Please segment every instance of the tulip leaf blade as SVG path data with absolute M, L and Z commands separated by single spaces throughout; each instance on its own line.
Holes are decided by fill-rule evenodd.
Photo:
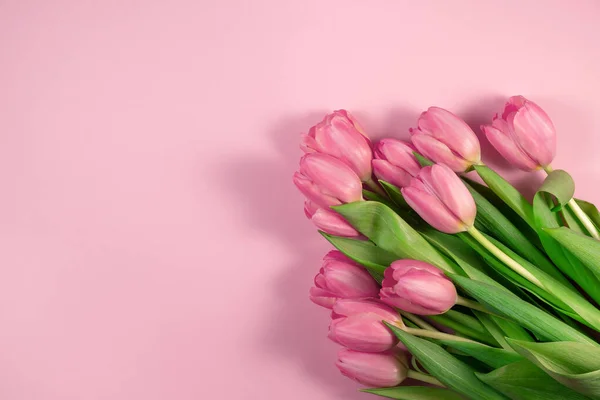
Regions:
M 490 202 L 473 187 L 468 181 L 464 183 L 472 195 L 477 207 L 477 211 L 476 224 L 480 224 L 497 239 L 521 256 L 548 274 L 567 285 L 571 285 L 546 256 L 533 244 L 528 239 L 523 233 Z
M 512 320 L 534 333 L 543 340 L 552 341 L 574 341 L 593 345 L 597 345 L 594 341 L 587 336 L 535 306 L 521 299 L 515 295 L 491 285 L 481 282 L 476 281 L 456 275 L 451 275 L 452 280 L 470 295 L 491 310 L 496 313 Z
M 477 400 L 506 400 L 506 397 L 482 382 L 475 375 L 475 370 L 463 362 L 457 359 L 440 346 L 427 340 L 421 339 L 403 331 L 399 328 L 386 322 L 386 324 L 398 338 L 431 374 L 449 388 L 458 392 L 470 399 Z
M 364 266 L 371 275 L 380 283 L 383 279 L 383 275 L 385 270 L 391 263 L 397 259 L 396 256 L 378 247 L 370 241 L 360 240 L 352 238 L 341 237 L 328 234 L 324 232 L 320 231 L 321 235 L 326 239 L 337 249 L 345 255 L 356 262 Z
M 356 229 L 379 247 L 393 254 L 398 258 L 409 258 L 423 261 L 434 265 L 447 272 L 454 273 L 458 272 L 458 267 L 445 258 L 412 227 L 388 206 L 378 202 L 361 201 L 332 207 L 339 213 Z
M 555 380 L 527 359 L 522 360 L 506 365 L 486 374 L 475 373 L 479 379 L 484 382 L 513 399 L 518 400 L 585 400 L 589 398 L 566 387 Z
M 399 188 L 392 184 L 382 180 L 379 180 L 379 182 L 392 201 L 400 208 L 410 208 Z
M 591 269 L 585 267 L 585 260 L 579 257 L 552 235 L 549 229 L 558 229 L 563 225 L 560 214 L 552 211 L 555 207 L 555 200 L 560 204 L 567 203 L 574 189 L 573 179 L 565 172 L 558 170 L 550 173 L 535 195 L 533 203 L 534 215 L 538 235 L 547 254 L 558 268 L 566 275 L 583 288 L 588 295 L 597 302 L 600 302 L 600 281 L 593 271 L 599 264 L 595 263 L 591 265 Z
M 463 400 L 466 398 L 459 394 L 448 389 L 434 387 L 416 386 L 399 386 L 395 387 L 363 389 L 360 391 L 392 399 L 401 400 Z
M 583 200 L 577 199 L 575 199 L 576 202 L 585 213 L 589 216 L 592 221 L 596 226 L 596 227 L 600 227 L 600 213 L 597 208 L 594 204 Z
M 475 165 L 474 169 L 491 190 L 499 197 L 530 226 L 535 229 L 536 228 L 533 213 L 533 207 L 518 190 L 498 174 L 490 168 L 484 165 Z
M 593 399 L 600 399 L 600 347 L 574 342 L 530 343 L 509 339 L 509 342 L 517 352 L 543 370 L 551 377 L 562 384 Z
M 477 342 L 470 342 L 446 340 L 440 340 L 439 342 L 462 352 L 488 365 L 493 368 L 498 368 L 525 359 L 516 352 L 498 348 L 491 347 Z
M 565 227 L 560 227 L 558 228 L 545 228 L 544 231 L 576 257 L 577 259 L 591 271 L 596 274 L 600 274 L 600 241 L 574 231 Z

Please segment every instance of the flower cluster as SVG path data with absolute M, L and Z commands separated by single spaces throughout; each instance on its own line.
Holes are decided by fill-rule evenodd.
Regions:
M 551 165 L 556 152 L 556 131 L 549 117 L 541 107 L 521 96 L 510 97 L 502 111 L 480 128 L 495 149 L 517 168 L 527 171 L 544 170 L 549 175 L 531 203 L 482 161 L 479 139 L 471 127 L 452 112 L 434 106 L 421 114 L 410 134 L 411 143 L 388 137 L 374 144 L 354 117 L 345 110 L 334 111 L 301 136 L 302 159 L 293 181 L 305 198 L 305 214 L 336 248 L 325 256 L 310 292 L 310 300 L 332 312 L 328 338 L 342 346 L 336 364 L 344 375 L 374 388 L 394 387 L 393 392 L 370 389 L 373 393 L 394 398 L 414 398 L 400 386 L 408 378 L 429 384 L 418 392 L 427 398 L 520 399 L 519 392 L 544 397 L 534 389 L 503 386 L 495 380 L 503 374 L 520 374 L 540 386 L 549 385 L 563 398 L 598 398 L 600 385 L 588 373 L 600 371 L 594 357 L 600 357 L 600 345 L 581 330 L 600 331 L 600 244 L 598 230 L 600 215 L 592 204 L 573 200 L 574 182 L 564 170 L 553 171 Z M 472 181 L 464 175 L 474 170 L 486 185 Z M 546 346 L 544 362 L 536 357 L 537 346 Z M 560 378 L 567 369 L 580 380 Z M 575 343 L 563 350 L 560 343 Z M 458 361 L 456 353 L 468 361 Z

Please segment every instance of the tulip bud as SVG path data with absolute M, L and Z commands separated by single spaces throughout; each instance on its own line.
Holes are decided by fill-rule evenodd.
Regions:
M 330 252 L 324 257 L 322 267 L 314 279 L 315 287 L 311 288 L 310 293 L 310 298 L 314 303 L 331 309 L 335 303 L 337 299 L 356 299 L 377 298 L 379 291 L 379 286 L 377 283 L 365 269 L 348 258 L 339 251 L 335 250 Z
M 548 115 L 537 105 L 521 96 L 513 96 L 507 102 L 501 117 L 495 116 L 491 125 L 481 127 L 489 141 L 505 159 L 522 170 L 531 171 L 549 166 L 553 160 L 556 152 L 556 134 L 555 129 Z
M 382 322 L 382 319 L 391 323 L 402 324 L 402 320 L 393 309 L 378 301 L 372 300 L 358 300 L 340 299 L 334 303 L 332 315 L 332 321 L 330 325 L 329 338 L 338 343 L 353 350 L 368 352 L 381 352 L 393 348 L 399 342 L 396 337 Z
M 379 141 L 375 148 L 375 159 L 372 161 L 374 173 L 378 179 L 385 181 L 399 187 L 403 187 L 408 185 L 412 177 L 417 176 L 421 168 L 419 163 L 413 153 L 414 150 L 411 145 L 402 141 L 390 138 Z
M 353 117 L 345 110 L 337 110 L 330 114 L 326 115 L 324 119 L 316 125 L 310 128 L 309 133 L 301 135 L 301 142 L 300 146 L 303 151 L 307 153 L 317 152 L 330 155 L 344 162 L 358 175 L 361 180 L 365 182 L 370 180 L 372 174 L 371 161 L 373 157 L 370 142 Z
M 320 230 L 332 235 L 344 237 L 355 237 L 360 236 L 360 233 L 353 228 L 342 216 L 335 212 L 318 207 L 317 205 L 309 200 L 306 200 L 304 211 L 307 218 L 311 219 L 315 226 Z
M 385 270 L 383 284 L 380 293 L 381 300 L 386 304 L 417 315 L 430 315 L 443 314 L 455 305 L 457 298 L 457 292 L 455 286 L 444 274 L 441 270 L 430 264 L 415 260 L 406 259 L 393 262 L 390 267 Z
M 412 179 L 409 186 L 401 189 L 403 195 L 407 203 L 427 222 L 436 229 L 446 233 L 456 233 L 465 231 L 473 225 L 476 214 L 476 206 L 472 196 L 462 181 L 449 167 L 439 164 L 422 168 L 418 176 Z
M 404 352 L 399 351 L 380 353 L 363 353 L 347 349 L 341 349 L 338 354 L 338 359 L 336 365 L 342 374 L 364 385 L 374 387 L 390 387 L 397 386 L 405 380 L 407 376 L 409 368 L 408 358 Z
M 300 163 L 300 171 L 295 173 L 293 179 L 295 184 L 302 193 L 310 200 L 314 202 L 320 207 L 328 209 L 330 206 L 362 200 L 362 184 L 359 178 L 347 165 L 333 157 L 325 154 L 311 153 L 302 157 Z
M 427 111 L 422 113 L 418 120 L 418 128 L 410 130 L 412 142 L 423 156 L 437 163 L 446 165 L 456 172 L 464 172 L 474 164 L 479 164 L 481 160 L 481 154 L 480 145 L 477 137 L 470 127 L 461 119 L 447 110 L 436 107 L 430 107 Z

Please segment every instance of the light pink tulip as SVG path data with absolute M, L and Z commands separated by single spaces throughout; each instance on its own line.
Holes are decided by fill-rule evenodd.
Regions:
M 347 165 L 335 158 L 329 155 L 317 153 L 310 153 L 302 157 L 300 163 L 300 171 L 295 173 L 293 179 L 295 184 L 298 188 L 307 198 L 315 203 L 320 207 L 328 209 L 330 206 L 362 200 L 362 184 L 359 178 Z
M 390 387 L 397 386 L 405 380 L 407 376 L 409 367 L 408 359 L 405 353 L 401 351 L 388 352 L 382 353 L 364 353 L 347 349 L 341 349 L 338 354 L 338 360 L 336 364 L 342 374 L 364 385 L 372 387 Z
M 340 299 L 334 303 L 329 333 L 330 339 L 344 346 L 354 350 L 366 352 L 381 352 L 393 348 L 398 342 L 396 336 L 382 323 L 382 319 L 392 323 L 402 324 L 402 320 L 393 309 L 378 301 L 372 300 L 360 300 Z
M 323 209 L 319 207 L 314 203 L 307 199 L 304 210 L 307 218 L 311 219 L 314 224 L 319 230 L 332 235 L 344 237 L 355 237 L 360 236 L 360 233 L 353 228 L 342 216 L 332 210 Z
M 464 184 L 460 179 L 449 167 L 439 164 L 422 168 L 417 178 L 412 179 L 409 186 L 401 189 L 403 195 L 407 203 L 427 222 L 436 229 L 446 233 L 456 233 L 465 231 L 473 225 L 476 214 L 476 206 L 473 198 Z
M 365 182 L 371 179 L 372 173 L 371 161 L 373 157 L 370 141 L 353 117 L 345 110 L 337 110 L 330 114 L 326 115 L 322 121 L 315 126 L 311 127 L 308 134 L 302 134 L 300 148 L 307 153 L 312 153 L 314 152 L 328 154 L 337 158 L 345 163 Z
M 479 164 L 481 160 L 480 144 L 477 137 L 471 128 L 461 119 L 452 113 L 444 109 L 436 107 L 430 107 L 427 111 L 423 112 L 418 120 L 418 128 L 410 130 L 412 142 L 422 155 L 434 162 L 447 165 L 455 172 L 464 172 L 474 164 Z
M 332 250 L 324 257 L 322 267 L 314 279 L 315 287 L 311 288 L 310 293 L 310 298 L 314 303 L 330 309 L 332 309 L 337 299 L 356 299 L 377 298 L 379 291 L 379 286 L 376 282 L 365 269 L 336 250 Z
M 383 284 L 380 294 L 381 300 L 386 304 L 417 315 L 435 315 L 444 313 L 454 306 L 457 300 L 457 292 L 455 286 L 444 274 L 441 270 L 430 264 L 415 260 L 406 259 L 393 262 L 390 267 L 385 270 Z
M 556 133 L 552 122 L 547 114 L 537 105 L 522 96 L 513 96 L 507 102 L 501 117 L 495 116 L 491 125 L 481 127 L 489 141 L 503 157 L 507 159 L 510 163 L 523 170 L 532 171 L 550 165 L 554 158 L 556 151 Z
M 415 151 L 410 144 L 399 140 L 387 138 L 379 141 L 375 148 L 375 159 L 372 161 L 374 173 L 379 180 L 385 181 L 399 187 L 403 187 L 408 185 L 412 177 L 417 176 L 421 168 L 419 163 L 413 153 Z

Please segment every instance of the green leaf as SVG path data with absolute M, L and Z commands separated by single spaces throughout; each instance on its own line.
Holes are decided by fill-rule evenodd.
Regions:
M 556 241 L 547 230 L 561 227 L 563 225 L 559 214 L 552 211 L 555 208 L 553 198 L 556 198 L 563 205 L 572 190 L 572 180 L 567 174 L 562 171 L 554 171 L 547 178 L 534 197 L 534 215 L 539 237 L 547 254 L 559 268 L 562 272 L 578 284 L 593 299 L 597 302 L 600 302 L 600 281 L 596 275 L 590 270 L 584 267 L 584 263 Z
M 469 278 L 489 284 L 494 286 L 500 290 L 505 290 L 508 294 L 512 294 L 508 289 L 490 277 L 482 268 L 483 262 L 472 249 L 456 236 L 446 234 L 428 228 L 420 232 L 424 237 L 437 248 L 456 262 Z M 494 335 L 495 339 L 505 348 L 510 348 L 504 340 L 504 336 L 515 338 L 522 340 L 533 340 L 529 334 L 519 325 L 506 319 L 492 316 L 489 320 L 484 316 L 478 314 L 478 319 L 486 318 L 487 327 L 488 329 L 494 326 L 502 330 L 505 334 L 498 334 Z M 492 335 L 495 333 L 490 331 Z
M 547 228 L 543 230 L 568 250 L 591 271 L 600 274 L 600 241 L 578 233 L 564 227 L 551 229 Z
M 574 391 L 554 380 L 542 370 L 528 360 L 523 360 L 502 367 L 486 374 L 476 374 L 481 380 L 513 399 L 518 400 L 585 400 L 589 398 Z
M 399 188 L 383 180 L 379 180 L 379 182 L 386 192 L 390 198 L 398 207 L 403 208 L 410 209 L 410 207 L 404 198 Z
M 508 277 L 521 287 L 525 288 L 549 304 L 562 313 L 583 323 L 590 327 L 600 331 L 600 311 L 586 299 L 567 282 L 566 284 L 558 281 L 527 261 L 493 238 L 489 237 L 487 238 L 502 251 L 521 265 L 542 283 L 543 289 L 537 286 L 509 268 L 505 264 L 500 262 L 485 249 L 481 249 L 483 255 L 489 263 L 494 265 L 495 268 Z M 463 239 L 470 241 L 474 240 L 467 235 L 463 235 Z M 479 246 L 479 243 L 473 243 L 473 246 Z
M 600 227 L 600 213 L 595 205 L 589 202 L 583 200 L 575 199 L 576 202 L 585 213 L 589 216 L 592 221 L 596 226 L 596 227 Z
M 464 182 L 474 198 L 477 208 L 477 214 L 476 221 L 495 237 L 522 257 L 526 259 L 543 271 L 566 284 L 570 284 L 559 271 L 537 247 L 531 243 L 525 235 L 507 218 L 483 196 L 476 191 L 468 182 Z
M 364 266 L 371 275 L 380 283 L 381 283 L 385 269 L 394 261 L 398 259 L 396 256 L 378 247 L 370 241 L 341 237 L 330 235 L 321 231 L 320 233 L 337 249 L 351 259 Z
M 413 336 L 405 332 L 393 325 L 386 323 L 398 338 L 429 372 L 432 375 L 449 388 L 462 394 L 469 399 L 478 400 L 496 400 L 505 399 L 507 398 L 482 382 L 474 375 L 475 371 L 466 364 L 458 360 L 440 346 L 431 342 Z
M 483 329 L 483 327 L 477 319 L 473 319 L 477 325 L 466 324 L 458 322 L 457 320 L 449 316 L 450 311 L 459 314 L 458 312 L 451 310 L 444 314 L 436 315 L 432 315 L 427 318 L 437 324 L 453 330 L 456 334 L 460 334 L 464 336 L 486 344 L 495 345 L 497 344 L 493 337 Z
M 508 340 L 514 349 L 546 372 L 551 377 L 566 386 L 593 399 L 600 399 L 600 347 L 572 342 L 536 343 L 523 342 L 516 340 Z
M 549 314 L 519 298 L 515 295 L 499 289 L 496 287 L 485 283 L 472 280 L 456 275 L 452 275 L 451 279 L 477 300 L 496 313 L 502 316 L 509 318 L 518 323 L 523 327 L 533 332 L 544 340 L 549 341 L 574 341 L 587 344 L 596 345 L 594 341 L 585 335 Z
M 381 203 L 361 201 L 334 207 L 351 225 L 379 247 L 394 255 L 398 258 L 409 258 L 424 261 L 434 265 L 447 272 L 454 273 L 458 272 L 457 266 L 452 264 L 445 258 L 405 221 L 389 207 Z
M 421 167 L 430 166 L 434 164 L 436 164 L 435 163 L 423 156 L 417 152 L 413 152 L 413 154 L 416 158 L 419 163 L 420 163 Z
M 421 386 L 400 386 L 398 387 L 363 389 L 362 392 L 369 393 L 388 398 L 400 400 L 462 400 L 466 399 L 457 393 L 447 389 Z
M 478 182 L 468 178 L 464 177 L 462 179 L 467 183 L 488 201 L 517 227 L 517 229 L 527 237 L 528 241 L 535 245 L 537 248 L 543 252 L 543 248 L 536 232 L 533 227 L 528 224 L 511 208 L 497 195 L 488 187 Z
M 517 361 L 523 360 L 522 356 L 512 351 L 491 347 L 480 343 L 445 340 L 440 340 L 439 342 L 445 345 L 449 346 L 483 362 L 493 368 L 498 368 Z
M 508 182 L 494 171 L 488 167 L 483 165 L 475 165 L 474 168 L 481 178 L 495 194 L 499 197 L 528 224 L 535 229 L 535 223 L 532 206 L 521 194 L 521 193 Z

